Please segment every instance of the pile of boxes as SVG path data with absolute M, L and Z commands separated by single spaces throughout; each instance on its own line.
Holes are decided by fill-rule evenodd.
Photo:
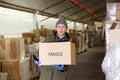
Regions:
M 72 41 L 75 45 L 77 55 L 78 54 L 80 54 L 82 52 L 86 51 L 88 48 L 88 32 L 86 31 L 83 32 L 83 31 L 70 30 L 70 34 L 72 38 Z
M 46 28 L 42 25 L 40 29 L 36 29 L 30 32 L 26 32 L 22 33 L 22 35 L 25 41 L 25 45 L 30 45 L 34 43 L 37 43 L 44 39 L 44 37 L 46 37 L 50 35 L 54 32 L 54 30 L 48 29 Z
M 5 54 L 1 56 L 5 57 L 1 59 L 0 62 L 0 80 L 28 80 L 30 79 L 29 66 L 30 58 L 25 56 L 24 40 L 23 38 L 0 38 L 0 44 L 1 50 L 2 52 L 0 54 Z M 5 78 L 5 79 L 1 79 L 2 77 Z M 4 77 L 3 76 L 4 74 Z M 5 77 L 6 75 L 6 78 Z
M 104 74 L 105 72 L 106 78 L 108 80 L 112 79 L 113 80 L 117 80 L 117 79 L 119 80 L 120 76 L 119 73 L 120 75 L 119 70 L 120 61 L 119 58 L 120 60 L 119 56 L 120 48 L 119 50 L 120 46 L 120 36 L 119 38 L 120 30 L 120 3 L 107 3 L 107 17 L 105 22 L 105 26 L 106 42 L 106 54 L 104 59 L 102 63 L 102 67 Z M 116 73 L 118 74 L 115 74 Z
M 118 36 L 120 33 L 120 3 L 107 3 L 107 16 L 105 24 L 105 28 L 106 38 L 106 46 L 107 50 L 113 45 L 116 43 L 120 42 L 120 40 Z

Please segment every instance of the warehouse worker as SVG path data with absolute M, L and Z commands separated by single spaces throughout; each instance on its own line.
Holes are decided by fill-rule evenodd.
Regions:
M 66 66 L 62 65 L 53 65 L 51 66 L 41 66 L 41 73 L 40 80 L 66 80 L 66 76 L 67 70 Z M 63 19 L 65 18 L 61 18 L 57 21 L 56 26 L 56 32 L 51 35 L 47 37 L 42 41 L 43 43 L 52 42 L 61 42 L 70 41 L 71 39 L 68 33 L 67 32 L 68 27 L 67 22 Z M 40 66 L 40 62 L 36 61 L 34 62 L 39 66 Z M 32 48 L 31 50 L 33 51 Z
M 41 67 L 41 73 L 40 80 L 66 80 L 66 72 L 68 71 L 65 71 L 65 66 L 63 65 L 52 65 L 54 66 L 49 66 Z M 42 41 L 46 43 L 47 42 L 61 42 L 70 41 L 70 37 L 68 33 L 67 34 L 67 29 L 68 27 L 67 22 L 63 19 L 65 18 L 61 18 L 57 21 L 56 26 L 56 32 L 52 34 L 54 35 L 51 35 L 45 38 L 45 39 Z

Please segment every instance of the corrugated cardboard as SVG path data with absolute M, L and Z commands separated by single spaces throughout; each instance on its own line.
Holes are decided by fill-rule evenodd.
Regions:
M 107 3 L 107 8 L 106 6 L 107 10 L 107 15 L 106 19 L 110 21 L 115 21 L 116 17 L 115 14 L 116 16 L 116 5 L 118 4 L 114 3 Z
M 120 9 L 116 11 L 116 20 L 119 21 L 120 21 Z
M 19 65 L 19 61 L 13 60 L 9 61 L 2 61 L 2 72 L 7 72 L 8 74 L 8 80 L 20 80 L 20 76 Z
M 113 45 L 114 44 L 118 42 L 119 40 L 119 36 L 118 38 L 120 26 L 120 22 L 117 22 L 116 20 L 115 24 L 116 23 L 118 24 L 113 26 L 114 22 L 113 22 L 111 21 L 106 21 L 106 30 L 105 28 L 106 32 L 105 30 L 106 34 L 106 47 L 107 49 Z M 111 29 L 111 27 L 112 26 L 115 28 Z
M 25 38 L 26 37 L 31 37 L 32 39 L 33 34 L 30 32 L 25 32 L 23 34 L 22 32 L 22 36 Z
M 2 72 L 2 61 L 0 61 L 0 72 Z
M 0 38 L 4 38 L 4 35 L 0 35 Z
M 24 42 L 24 39 L 22 38 L 13 38 L 9 39 L 11 38 L 7 39 L 9 38 L 3 38 L 5 39 L 0 39 L 0 42 L 1 50 L 2 48 L 5 54 L 5 59 L 9 60 L 10 59 L 19 59 L 25 56 Z
M 3 72 L 1 73 L 0 74 L 0 80 L 7 80 L 7 76 L 8 76 L 7 72 Z
M 24 39 L 22 38 L 15 38 L 11 39 L 11 53 L 10 57 L 13 59 L 19 59 L 25 56 L 24 42 Z
M 69 42 L 55 42 L 53 43 L 39 43 L 39 58 L 41 62 L 41 65 L 47 65 L 60 64 L 58 65 L 62 64 L 69 65 L 76 64 L 76 60 L 75 45 L 73 43 Z
M 25 56 L 25 49 L 24 40 L 25 39 L 21 38 L 17 40 L 19 40 L 19 50 L 20 48 L 19 52 L 20 50 L 19 54 L 19 58 L 24 58 Z
M 120 2 L 118 2 L 117 5 L 117 9 L 120 9 Z
M 6 38 L 7 39 L 2 39 L 1 37 L 0 41 L 0 45 L 3 50 L 5 54 L 5 59 L 10 59 L 10 51 L 11 53 L 10 49 L 11 51 L 10 44 L 10 39 Z
M 118 43 L 120 43 L 120 37 L 117 36 L 120 34 L 120 29 L 113 29 L 115 30 L 111 30 L 109 31 L 110 35 L 110 44 L 112 45 Z
M 26 59 L 16 60 L 6 60 L 2 61 L 2 72 L 7 72 L 8 74 L 8 80 L 29 80 L 30 78 L 29 65 L 29 63 L 30 59 L 28 58 L 24 58 Z
M 20 55 L 19 50 L 19 44 L 18 39 L 11 39 L 11 43 L 10 46 L 11 50 L 10 54 L 11 52 L 10 58 L 14 59 L 18 59 L 19 53 Z
M 27 45 L 31 45 L 32 43 L 32 38 L 28 37 L 24 38 L 24 44 Z
M 1 47 L 0 45 L 0 60 L 5 60 L 5 52 Z

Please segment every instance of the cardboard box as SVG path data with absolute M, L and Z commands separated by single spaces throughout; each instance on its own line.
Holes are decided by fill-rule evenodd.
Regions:
M 106 6 L 107 10 L 107 15 L 106 19 L 110 21 L 115 21 L 116 17 L 115 14 L 116 16 L 116 3 L 107 3 L 107 8 Z
M 12 60 L 10 61 L 2 61 L 2 72 L 7 72 L 8 74 L 8 80 L 20 80 L 20 76 L 19 65 L 19 61 L 13 60 L 15 61 Z
M 0 35 L 0 38 L 4 38 L 4 35 Z
M 7 38 L 5 39 L 0 38 L 0 44 L 1 48 L 4 52 L 5 56 L 5 59 L 10 59 L 10 51 L 11 53 L 10 49 L 11 51 L 10 44 L 10 39 Z
M 25 39 L 27 37 L 31 37 L 32 39 L 33 34 L 30 32 L 25 32 L 23 33 L 22 34 L 22 35 Z
M 19 59 L 26 57 L 25 56 L 25 50 L 24 39 L 22 38 L 17 39 L 19 40 Z
M 31 45 L 32 43 L 32 38 L 28 37 L 24 38 L 24 44 L 27 45 Z
M 106 24 L 106 30 L 105 28 L 106 32 L 105 30 L 106 34 L 106 42 L 107 48 L 106 46 L 107 49 L 113 45 L 114 44 L 118 42 L 120 41 L 118 40 L 120 40 L 118 36 L 115 36 L 119 34 L 120 26 L 120 22 L 115 21 L 117 22 L 107 21 Z M 115 25 L 112 24 L 117 24 Z
M 5 52 L 1 47 L 0 45 L 0 60 L 4 60 L 5 58 Z
M 24 58 L 26 59 L 16 60 L 6 60 L 2 61 L 2 72 L 7 72 L 8 74 L 8 80 L 29 80 L 30 78 L 29 65 L 29 63 L 30 59 L 28 58 Z
M 0 39 L 0 44 L 1 48 L 4 52 L 5 56 L 5 59 L 9 60 L 10 59 L 19 59 L 24 57 L 25 55 L 24 41 L 24 39 L 22 38 L 13 38 L 9 39 L 11 38 L 7 39 L 9 38 L 3 38 L 5 39 Z
M 110 42 L 111 46 L 117 43 L 120 43 L 120 37 L 116 36 L 116 35 L 120 34 L 120 29 L 113 29 L 115 30 L 111 30 L 109 31 L 110 35 Z
M 117 9 L 120 9 L 120 2 L 118 2 L 117 5 Z
M 55 64 L 62 65 L 60 64 L 71 65 L 76 64 L 76 60 L 75 45 L 73 43 L 69 42 L 55 42 L 53 43 L 39 43 L 39 60 L 41 61 L 41 65 L 51 65 Z
M 2 72 L 2 61 L 0 61 L 0 72 Z
M 7 76 L 8 76 L 7 72 L 3 72 L 1 73 L 0 74 L 0 80 L 7 80 Z
M 119 21 L 120 21 L 120 9 L 116 11 L 116 20 Z
M 106 20 L 113 21 L 120 20 L 120 18 L 117 10 L 120 10 L 120 3 L 107 3 L 107 15 Z
M 11 50 L 10 54 L 10 58 L 13 59 L 18 59 L 19 53 L 19 47 L 20 49 L 18 39 L 11 39 L 10 42 L 10 50 L 11 48 L 10 52 Z

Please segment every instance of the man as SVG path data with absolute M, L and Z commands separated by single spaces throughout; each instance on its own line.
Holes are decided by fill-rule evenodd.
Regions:
M 45 38 L 43 42 L 57 42 L 70 41 L 70 37 L 67 32 L 66 32 L 68 27 L 66 22 L 63 17 L 62 19 L 61 17 L 61 19 L 57 21 L 56 26 L 56 32 L 52 35 Z
M 66 80 L 66 75 L 67 71 L 66 70 L 66 66 L 62 65 L 52 65 L 50 66 L 40 66 L 41 68 L 41 73 L 40 80 Z M 57 21 L 56 26 L 56 32 L 51 35 L 47 37 L 42 41 L 43 43 L 54 42 L 61 42 L 70 41 L 71 38 L 70 37 L 68 33 L 67 32 L 68 27 L 67 22 L 63 19 L 65 18 L 61 18 Z M 36 62 L 37 65 L 41 65 L 40 64 Z
M 66 72 L 64 68 L 64 65 L 52 65 L 54 66 L 49 66 L 41 67 L 41 75 L 40 80 L 66 80 Z M 54 35 L 51 35 L 45 38 L 42 42 L 61 42 L 70 41 L 71 38 L 70 37 L 68 33 L 67 32 L 68 27 L 67 22 L 63 19 L 65 18 L 61 18 L 57 21 L 56 26 L 56 32 L 52 34 Z

